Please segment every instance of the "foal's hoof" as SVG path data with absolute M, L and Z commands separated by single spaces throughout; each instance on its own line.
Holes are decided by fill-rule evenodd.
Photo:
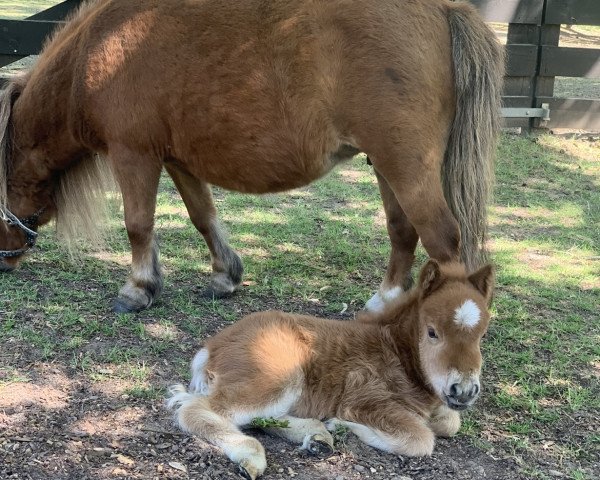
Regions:
M 250 462 L 243 460 L 238 466 L 240 475 L 248 480 L 256 480 L 260 476 L 262 472 L 261 472 Z
M 320 458 L 326 458 L 330 456 L 334 453 L 334 448 L 323 436 L 319 434 L 314 434 L 309 440 L 306 449 L 309 453 Z

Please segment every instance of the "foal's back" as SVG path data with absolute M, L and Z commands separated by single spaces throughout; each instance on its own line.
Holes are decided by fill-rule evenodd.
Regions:
M 205 344 L 207 361 L 201 366 L 214 377 L 214 390 L 210 389 L 212 395 L 219 398 L 223 396 L 240 405 L 269 403 L 269 399 L 279 398 L 287 392 L 292 392 L 296 399 L 289 413 L 308 418 L 323 418 L 335 416 L 340 402 L 352 395 L 351 389 L 368 388 L 394 392 L 403 396 L 408 392 L 407 404 L 415 403 L 415 409 L 423 409 L 422 403 L 428 396 L 426 392 L 416 393 L 418 388 L 406 373 L 406 366 L 397 354 L 384 328 L 378 322 L 338 321 L 274 311 L 251 314 L 209 340 Z

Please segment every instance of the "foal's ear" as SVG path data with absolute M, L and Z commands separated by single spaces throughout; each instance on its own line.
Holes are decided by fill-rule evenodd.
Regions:
M 439 264 L 436 260 L 431 259 L 422 267 L 419 279 L 419 285 L 422 297 L 426 297 L 435 291 L 442 283 L 442 276 Z
M 490 304 L 494 287 L 494 270 L 493 265 L 489 264 L 482 267 L 468 277 L 469 282 L 483 295 L 488 305 Z

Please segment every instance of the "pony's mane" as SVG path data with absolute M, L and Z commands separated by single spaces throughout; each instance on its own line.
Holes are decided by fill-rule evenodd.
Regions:
M 5 209 L 7 205 L 7 183 L 9 166 L 8 163 L 10 156 L 10 121 L 12 106 L 14 100 L 21 90 L 21 85 L 15 78 L 9 81 L 4 89 L 0 91 L 0 208 Z
M 73 30 L 78 28 L 93 8 L 100 5 L 105 0 L 88 0 L 83 2 L 78 6 L 68 13 L 64 20 L 63 25 L 57 28 L 45 39 L 39 55 L 43 55 L 52 48 L 54 44 L 58 44 L 62 43 L 63 38 L 69 35 Z
M 104 248 L 105 242 L 106 226 L 108 222 L 109 212 L 107 197 L 107 192 L 117 192 L 111 169 L 107 160 L 99 155 L 93 153 L 79 161 L 60 175 L 54 193 L 54 200 L 56 207 L 56 232 L 62 246 L 66 247 L 71 256 L 80 250 L 75 247 L 80 240 L 84 240 L 86 244 L 94 248 Z

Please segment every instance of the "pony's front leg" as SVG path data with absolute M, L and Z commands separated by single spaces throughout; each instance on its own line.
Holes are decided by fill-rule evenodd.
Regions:
M 387 221 L 387 229 L 391 244 L 391 253 L 385 277 L 379 289 L 365 305 L 366 309 L 373 312 L 381 312 L 387 303 L 399 297 L 412 286 L 411 268 L 414 261 L 414 253 L 419 238 L 415 229 L 400 206 L 392 190 L 386 180 L 375 170 Z
M 331 455 L 334 451 L 334 444 L 332 435 L 327 430 L 325 426 L 321 421 L 315 419 L 292 417 L 294 416 L 285 415 L 276 419 L 279 421 L 287 422 L 287 427 L 272 427 L 263 429 L 270 434 L 279 436 L 293 443 L 298 444 L 309 453 L 323 458 Z
M 115 176 L 121 188 L 123 200 L 125 223 L 132 251 L 132 261 L 131 272 L 126 283 L 120 290 L 113 307 L 114 311 L 118 313 L 136 312 L 149 307 L 160 293 L 162 288 L 162 276 L 159 260 L 159 253 L 154 234 L 154 216 L 159 179 L 162 168 L 160 161 L 145 157 L 124 149 L 109 150 L 109 155 Z

